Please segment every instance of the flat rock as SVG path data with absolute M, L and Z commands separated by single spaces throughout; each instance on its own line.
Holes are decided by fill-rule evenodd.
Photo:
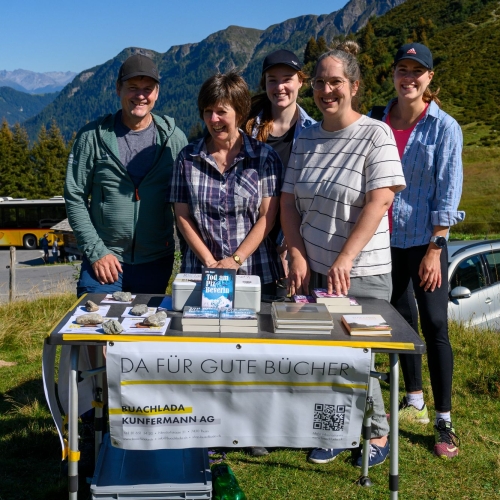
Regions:
M 130 302 L 132 298 L 132 296 L 130 292 L 126 292 L 118 291 L 119 292 L 114 292 L 112 295 L 113 299 L 114 299 L 121 302 Z
M 165 312 L 161 311 L 157 313 L 144 318 L 143 324 L 149 326 L 162 326 L 165 324 L 165 320 L 167 316 Z
M 103 318 L 100 314 L 94 313 L 90 313 L 88 314 L 84 314 L 76 317 L 76 323 L 82 325 L 92 325 L 99 324 L 103 323 L 104 319 Z
M 99 310 L 99 306 L 92 301 L 90 300 L 88 300 L 85 304 L 85 309 L 89 312 L 95 312 Z
M 130 314 L 137 316 L 140 316 L 148 312 L 148 308 L 147 305 L 143 304 L 137 304 L 130 310 Z
M 123 330 L 123 328 L 121 324 L 116 320 L 109 320 L 104 322 L 102 326 L 105 334 L 120 334 Z

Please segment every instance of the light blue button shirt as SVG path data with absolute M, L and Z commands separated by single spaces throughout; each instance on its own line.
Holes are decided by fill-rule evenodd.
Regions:
M 432 235 L 434 226 L 451 226 L 464 220 L 465 212 L 458 210 L 462 189 L 463 178 L 462 155 L 463 138 L 461 129 L 456 120 L 440 109 L 435 102 L 431 101 L 424 116 L 417 124 L 411 134 L 403 155 L 402 162 L 407 188 L 395 195 L 393 206 L 393 227 L 391 237 L 391 247 L 406 248 L 428 244 Z M 384 122 L 388 112 L 396 100 L 392 100 L 384 110 Z

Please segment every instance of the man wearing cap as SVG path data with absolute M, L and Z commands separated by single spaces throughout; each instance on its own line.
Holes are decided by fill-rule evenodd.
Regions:
M 83 261 L 76 293 L 110 293 L 121 290 L 139 293 L 164 293 L 171 274 L 174 257 L 174 226 L 171 205 L 165 201 L 165 194 L 169 191 L 173 163 L 179 152 L 188 143 L 184 134 L 176 125 L 173 118 L 151 114 L 159 93 L 159 74 L 155 63 L 144 54 L 135 54 L 127 59 L 121 66 L 116 84 L 116 91 L 121 103 L 121 109 L 114 114 L 108 114 L 83 127 L 77 135 L 68 163 L 65 188 L 66 207 L 69 221 L 83 255 Z
M 134 54 L 121 65 L 116 84 L 116 91 L 121 103 L 121 109 L 116 113 L 103 116 L 83 127 L 76 137 L 68 162 L 65 187 L 65 196 L 68 219 L 83 255 L 80 277 L 77 286 L 77 296 L 87 293 L 110 293 L 121 290 L 136 293 L 165 293 L 172 270 L 174 258 L 174 222 L 171 204 L 166 202 L 166 195 L 170 190 L 173 164 L 179 152 L 187 143 L 185 135 L 176 125 L 173 118 L 151 114 L 159 93 L 159 74 L 155 63 L 144 54 Z M 79 413 L 82 417 L 83 429 L 79 467 L 80 474 L 93 475 L 93 387 L 92 382 L 79 388 Z M 69 364 L 69 348 L 63 346 L 60 363 L 59 394 L 61 403 L 67 413 L 67 371 Z M 80 350 L 79 369 L 84 370 L 95 366 L 94 348 Z

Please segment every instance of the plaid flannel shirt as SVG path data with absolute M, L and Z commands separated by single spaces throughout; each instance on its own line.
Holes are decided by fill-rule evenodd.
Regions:
M 220 172 L 214 159 L 207 151 L 205 137 L 196 143 L 189 144 L 180 153 L 175 163 L 169 201 L 173 203 L 188 203 L 190 214 L 198 229 L 204 242 L 217 261 L 233 255 L 256 223 L 259 217 L 259 209 L 263 198 L 279 196 L 284 177 L 284 168 L 276 152 L 269 146 L 246 135 L 240 129 L 243 139 L 242 148 L 229 167 L 224 173 Z M 267 236 L 253 254 L 249 256 L 238 270 L 238 274 L 259 275 L 263 284 L 273 282 L 279 278 L 278 265 L 278 256 L 274 245 Z M 200 273 L 203 265 L 189 247 L 182 260 L 181 272 L 192 273 Z

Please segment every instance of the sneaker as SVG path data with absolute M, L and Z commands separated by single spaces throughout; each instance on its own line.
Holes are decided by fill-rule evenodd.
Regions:
M 434 427 L 435 437 L 434 454 L 443 459 L 453 458 L 458 455 L 460 443 L 460 441 L 453 428 L 451 422 L 446 421 L 443 419 L 439 419 L 437 423 Z
M 408 403 L 406 396 L 404 396 L 399 406 L 399 420 L 402 421 L 417 422 L 415 423 L 427 424 L 430 422 L 427 407 L 424 402 L 424 406 L 420 409 Z
M 335 459 L 340 453 L 344 451 L 344 449 L 333 449 L 315 448 L 309 453 L 308 457 L 308 461 L 312 463 L 321 464 L 329 463 Z
M 390 444 L 388 438 L 386 445 L 383 447 L 377 446 L 379 445 L 370 444 L 370 448 L 369 467 L 371 467 L 382 464 L 388 456 L 390 451 Z M 362 467 L 362 456 L 363 450 L 361 450 L 361 453 L 357 459 L 355 465 L 360 468 Z
M 248 452 L 251 456 L 256 457 L 260 457 L 265 456 L 269 454 L 269 451 L 264 447 L 249 447 L 248 450 Z

